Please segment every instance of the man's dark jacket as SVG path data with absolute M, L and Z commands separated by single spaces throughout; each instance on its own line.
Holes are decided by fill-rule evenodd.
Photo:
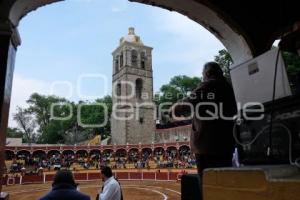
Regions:
M 71 185 L 67 184 L 58 184 L 52 188 L 52 191 L 48 193 L 48 194 L 41 198 L 39 199 L 42 200 L 90 200 L 90 197 L 77 191 L 75 187 Z
M 184 102 L 188 102 L 193 104 L 195 113 L 193 118 L 192 125 L 191 142 L 191 146 L 193 153 L 207 155 L 232 155 L 234 150 L 233 127 L 233 120 L 226 119 L 219 117 L 222 115 L 226 117 L 233 117 L 237 111 L 237 107 L 232 87 L 224 77 L 219 79 L 211 79 L 200 84 L 192 93 L 189 97 L 183 100 Z M 206 120 L 202 117 L 210 117 L 211 115 L 206 112 L 217 113 L 219 118 L 211 120 Z M 182 112 L 183 106 L 179 106 L 179 110 L 175 109 L 176 113 Z M 211 105 L 205 105 L 208 104 L 216 104 L 217 110 Z M 196 108 L 197 104 L 202 103 L 198 110 Z

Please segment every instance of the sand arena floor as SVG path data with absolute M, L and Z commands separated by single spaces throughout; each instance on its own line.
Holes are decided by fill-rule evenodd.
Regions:
M 125 200 L 180 200 L 181 195 L 180 190 L 180 183 L 172 182 L 146 181 L 121 181 L 124 197 Z M 45 194 L 51 190 L 51 186 L 50 182 L 45 184 L 32 184 L 24 185 L 4 186 L 3 191 L 10 193 L 10 200 L 33 200 L 37 199 Z M 94 181 L 92 182 L 80 182 L 80 191 L 90 196 L 91 200 L 95 200 L 96 195 L 99 190 L 102 181 Z

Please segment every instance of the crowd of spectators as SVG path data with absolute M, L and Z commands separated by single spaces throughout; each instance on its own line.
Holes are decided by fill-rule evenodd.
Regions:
M 93 153 L 89 155 L 85 154 L 80 155 L 71 153 L 69 154 L 53 154 L 48 157 L 35 155 L 36 156 L 29 156 L 19 155 L 11 160 L 10 165 L 8 169 L 9 172 L 15 173 L 24 171 L 36 173 L 40 170 L 57 170 L 63 168 L 74 170 L 85 169 L 98 169 L 102 166 L 109 166 L 116 169 L 134 168 L 139 169 L 162 168 L 191 168 L 195 166 L 195 159 L 193 155 L 191 155 L 189 150 L 183 150 L 178 153 L 176 149 L 172 149 L 165 152 L 162 150 L 158 150 L 153 153 L 144 150 L 141 154 L 136 151 L 130 151 L 127 156 L 126 152 L 119 152 L 114 155 L 110 152 L 104 153 L 100 155 L 99 153 Z

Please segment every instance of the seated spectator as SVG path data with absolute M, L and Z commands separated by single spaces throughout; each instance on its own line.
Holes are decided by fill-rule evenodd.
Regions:
M 103 167 L 101 170 L 102 181 L 104 182 L 102 189 L 102 192 L 98 195 L 96 199 L 99 200 L 123 200 L 123 198 L 121 188 L 119 183 L 113 176 L 112 171 L 110 167 Z
M 54 178 L 54 181 L 52 185 L 52 191 L 40 199 L 41 200 L 90 200 L 90 197 L 77 191 L 76 189 L 77 185 L 74 180 L 73 174 L 69 171 L 65 170 L 62 170 L 57 172 Z

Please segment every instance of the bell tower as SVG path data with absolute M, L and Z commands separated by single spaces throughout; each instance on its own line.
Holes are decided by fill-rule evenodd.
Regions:
M 153 83 L 152 60 L 152 48 L 144 45 L 139 36 L 135 35 L 135 30 L 131 26 L 127 36 L 121 38 L 119 45 L 113 52 L 113 75 L 112 80 L 113 86 L 112 88 L 113 92 L 112 96 L 113 104 L 113 113 L 111 117 L 111 124 L 112 144 L 136 144 L 140 143 L 145 144 L 150 144 L 154 141 L 155 121 L 155 107 L 153 101 Z

